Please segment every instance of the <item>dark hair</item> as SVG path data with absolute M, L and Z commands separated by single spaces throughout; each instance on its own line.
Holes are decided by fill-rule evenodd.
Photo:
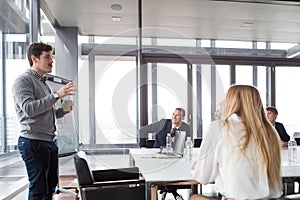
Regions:
M 265 109 L 268 111 L 270 111 L 277 115 L 278 115 L 278 111 L 275 107 L 271 106 L 270 106 Z
M 27 56 L 30 66 L 34 65 L 33 64 L 31 57 L 33 55 L 37 57 L 38 58 L 40 58 L 40 54 L 41 55 L 43 51 L 48 52 L 52 51 L 53 49 L 51 45 L 45 44 L 41 42 L 39 43 L 35 42 L 37 43 L 32 43 L 31 45 L 27 47 Z
M 185 115 L 185 110 L 182 108 L 178 108 L 174 109 L 180 111 L 182 116 L 184 117 Z

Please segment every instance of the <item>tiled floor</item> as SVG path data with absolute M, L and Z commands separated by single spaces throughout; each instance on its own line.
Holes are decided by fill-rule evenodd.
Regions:
M 63 191 L 57 194 L 55 194 L 53 200 L 75 200 L 75 193 L 75 189 L 69 189 L 71 190 L 67 190 L 66 189 L 67 193 Z M 61 177 L 60 180 L 60 187 L 63 188 L 66 186 L 75 186 L 77 185 L 75 177 Z M 28 192 L 27 188 L 23 190 L 23 191 L 12 197 L 9 199 L 16 200 L 23 200 L 27 199 Z M 70 193 L 74 193 L 74 194 L 70 194 Z
M 11 158 L 9 158 L 1 159 L 0 164 L 0 189 L 1 187 L 0 199 L 11 199 L 10 193 L 11 194 L 13 194 L 23 190 L 27 185 L 28 183 L 25 168 L 23 162 L 19 156 L 15 156 Z
M 1 190 L 0 195 L 0 200 L 26 200 L 28 192 L 27 190 L 28 184 L 26 172 L 23 162 L 19 156 L 14 157 L 9 159 L 0 159 L 0 186 Z M 110 155 L 88 155 L 87 160 L 92 170 L 100 169 L 115 168 L 129 167 L 129 158 L 128 154 L 121 155 L 117 154 Z M 75 172 L 72 155 L 67 157 L 60 158 L 60 187 L 69 186 L 77 186 L 77 180 L 75 177 Z M 70 194 L 61 193 L 54 195 L 53 200 L 75 200 L 75 196 Z M 208 184 L 210 185 L 202 186 L 202 192 L 211 196 L 215 196 L 215 189 L 213 184 Z M 186 189 L 182 189 L 177 192 L 182 195 L 185 200 L 188 200 L 190 193 L 190 191 Z M 167 200 L 174 200 L 173 195 L 169 193 L 166 197 Z
M 14 158 L 11 158 L 4 161 L 2 159 L 0 162 L 0 189 L 1 187 L 0 199 L 7 200 L 23 200 L 27 199 L 28 190 L 27 192 L 28 182 L 26 172 L 23 162 L 19 156 L 15 156 Z M 128 154 L 121 155 L 117 154 L 113 154 L 109 155 L 91 155 L 87 156 L 87 160 L 90 166 L 90 168 L 94 170 L 99 169 L 116 168 L 129 167 L 129 158 Z M 75 172 L 72 155 L 67 157 L 60 158 L 60 187 L 69 186 L 76 186 L 77 184 L 75 176 Z M 54 195 L 54 200 L 74 200 L 75 196 L 69 194 L 62 193 Z M 177 192 L 182 195 L 184 199 L 187 200 L 190 194 L 188 189 L 182 189 Z M 214 191 L 213 185 L 208 186 L 203 186 L 203 193 L 210 193 Z M 174 199 L 172 194 L 168 194 L 166 199 L 170 200 Z

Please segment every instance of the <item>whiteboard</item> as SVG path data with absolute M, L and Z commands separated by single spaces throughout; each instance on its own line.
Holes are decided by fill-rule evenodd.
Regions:
M 59 155 L 62 156 L 66 156 L 74 153 L 77 152 L 79 143 L 78 138 L 79 138 L 78 133 L 75 117 L 74 111 L 71 111 L 73 112 L 67 114 L 63 117 L 58 119 L 56 119 L 57 136 L 56 138 L 57 144 L 59 148 Z M 59 80 L 64 78 L 59 77 L 55 77 L 54 81 L 51 81 L 47 80 L 47 84 L 48 84 L 52 91 L 56 91 L 64 85 L 65 81 L 59 81 Z M 61 104 L 62 100 L 58 100 L 56 104 L 55 103 L 55 108 L 59 108 L 62 107 Z M 67 98 L 73 100 L 71 96 Z

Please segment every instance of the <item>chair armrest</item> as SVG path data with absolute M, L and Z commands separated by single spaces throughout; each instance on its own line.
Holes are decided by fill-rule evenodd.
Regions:
M 145 180 L 143 179 L 134 179 L 132 180 L 125 180 L 111 181 L 95 182 L 93 184 L 83 185 L 79 186 L 82 188 L 95 188 L 99 187 L 99 188 L 107 186 L 111 187 L 116 186 L 125 185 L 123 186 L 128 185 L 136 185 L 145 184 Z
M 139 179 L 140 177 L 139 168 L 137 167 L 132 167 L 128 168 L 120 168 L 116 169 L 100 170 L 96 170 L 92 171 L 93 176 L 94 178 L 94 182 L 116 181 L 119 180 L 126 180 Z

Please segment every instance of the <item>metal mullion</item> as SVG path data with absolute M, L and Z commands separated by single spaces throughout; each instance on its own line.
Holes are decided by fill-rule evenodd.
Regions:
M 8 151 L 7 140 L 7 118 L 6 99 L 6 59 L 6 37 L 5 33 L 2 32 L 2 87 L 3 85 L 2 89 L 1 94 L 2 92 L 2 105 L 1 103 L 2 111 L 1 115 L 2 117 L 1 123 L 2 129 L 0 130 L 2 130 L 0 134 L 1 134 L 2 148 L 4 153 Z M 3 28 L 5 28 L 5 24 L 3 24 Z
M 89 109 L 90 127 L 90 132 L 89 130 L 90 136 L 90 144 L 96 144 L 96 135 L 95 116 L 95 56 L 94 54 L 90 54 L 88 57 L 89 65 L 89 86 L 90 84 L 89 91 L 89 97 L 93 97 L 91 98 L 89 98 Z

